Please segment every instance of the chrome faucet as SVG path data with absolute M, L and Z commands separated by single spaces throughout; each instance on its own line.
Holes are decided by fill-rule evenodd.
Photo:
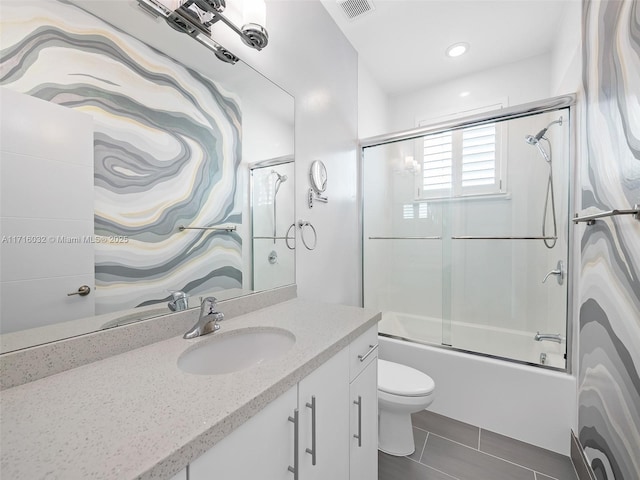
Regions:
M 172 291 L 172 300 L 168 304 L 169 309 L 174 312 L 178 311 L 182 311 L 188 309 L 188 298 L 187 294 L 181 291 Z
M 199 320 L 191 329 L 184 334 L 183 338 L 190 339 L 210 333 L 214 332 L 220 329 L 218 322 L 224 320 L 224 314 L 220 312 L 215 311 L 217 299 L 213 297 L 207 297 L 202 300 Z
M 536 341 L 554 341 L 552 342 L 562 343 L 566 340 L 565 337 L 560 334 L 548 334 L 537 332 L 533 339 Z

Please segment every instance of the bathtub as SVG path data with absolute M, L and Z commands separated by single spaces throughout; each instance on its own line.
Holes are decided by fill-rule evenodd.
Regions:
M 386 316 L 379 325 L 379 356 L 383 359 L 405 364 L 424 372 L 433 378 L 436 385 L 435 398 L 428 410 L 565 455 L 570 455 L 570 432 L 577 429 L 576 394 L 576 379 L 568 373 L 551 369 L 462 352 L 457 350 L 428 345 L 384 336 L 384 332 L 396 322 L 395 327 L 411 329 L 412 322 L 403 322 L 401 317 Z M 439 328 L 429 324 L 436 339 L 435 343 L 439 343 Z M 425 334 L 419 341 L 429 342 Z
M 472 323 L 456 321 L 450 321 L 450 327 L 452 344 L 456 349 L 488 355 L 558 369 L 565 370 L 565 344 L 546 341 L 539 342 L 534 340 L 535 332 L 526 332 L 517 330 L 480 325 Z M 379 332 L 396 338 L 428 344 L 441 345 L 443 337 L 443 327 L 441 319 L 395 312 L 384 312 L 379 327 Z

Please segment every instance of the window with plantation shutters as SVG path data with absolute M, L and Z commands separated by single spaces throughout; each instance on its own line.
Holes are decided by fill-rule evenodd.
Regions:
M 422 174 L 419 180 L 418 191 L 419 198 L 457 197 L 475 195 L 495 194 L 504 192 L 502 182 L 502 171 L 500 163 L 499 125 L 492 123 L 424 136 L 422 140 Z

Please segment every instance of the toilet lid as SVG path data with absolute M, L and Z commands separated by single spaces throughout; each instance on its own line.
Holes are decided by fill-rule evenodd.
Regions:
M 427 395 L 433 392 L 435 384 L 432 378 L 422 372 L 408 366 L 378 359 L 378 389 L 386 393 L 405 396 L 420 396 Z

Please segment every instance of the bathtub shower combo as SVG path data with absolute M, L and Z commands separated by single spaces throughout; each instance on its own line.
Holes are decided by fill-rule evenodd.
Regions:
M 363 305 L 383 311 L 380 333 L 390 337 L 559 370 L 567 369 L 567 270 L 569 237 L 570 122 L 573 97 L 569 96 L 517 107 L 513 107 L 364 141 L 362 152 L 363 184 Z

